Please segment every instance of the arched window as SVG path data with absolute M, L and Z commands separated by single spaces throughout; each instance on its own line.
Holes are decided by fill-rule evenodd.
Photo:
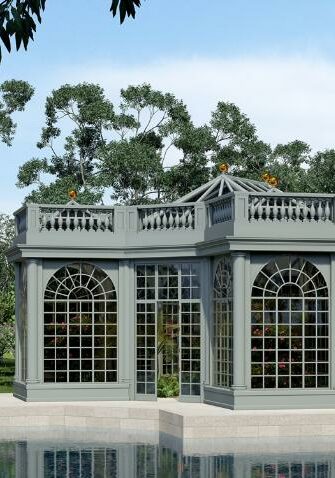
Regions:
M 115 288 L 111 279 L 100 269 L 88 263 L 74 263 L 57 271 L 49 281 L 44 294 L 44 382 L 117 382 L 117 300 Z
M 328 289 L 324 277 L 317 267 L 301 257 L 282 256 L 268 263 L 257 276 L 252 289 L 251 314 L 251 388 L 324 388 L 329 386 L 329 302 Z
M 226 255 L 219 263 L 217 267 L 214 280 L 213 303 L 214 320 L 213 321 L 214 328 L 213 333 L 213 362 L 214 367 L 213 374 L 213 384 L 217 386 L 226 387 L 230 387 L 232 383 L 233 370 L 232 369 L 232 355 L 233 327 L 232 306 L 233 302 L 232 289 L 232 266 L 230 257 Z

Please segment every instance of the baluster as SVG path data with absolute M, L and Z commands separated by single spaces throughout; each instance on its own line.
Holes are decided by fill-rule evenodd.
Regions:
M 99 211 L 97 214 L 97 230 L 100 230 L 101 228 L 102 223 L 101 218 L 101 214 Z
M 302 211 L 303 221 L 306 221 L 308 218 L 308 211 L 307 202 L 305 198 L 304 201 Z
M 165 210 L 161 211 L 163 212 L 162 220 L 163 230 L 166 230 L 167 226 L 166 228 L 168 222 L 166 212 L 170 210 L 163 209 Z
M 155 229 L 160 229 L 161 223 L 161 211 L 155 213 L 156 217 L 155 218 L 155 227 L 156 225 Z
M 51 213 L 50 216 L 50 229 L 53 230 L 54 230 L 55 222 L 55 218 L 54 213 Z
M 323 210 L 321 200 L 320 198 L 318 201 L 317 213 L 318 219 L 319 221 L 323 219 Z
M 254 201 L 255 201 L 253 197 L 252 196 L 250 205 L 249 209 L 250 215 L 250 220 L 254 220 L 255 218 L 255 214 L 256 210 Z
M 327 221 L 330 219 L 330 210 L 329 201 L 327 198 L 325 206 L 325 213 L 324 220 Z
M 41 217 L 41 229 L 42 229 L 46 228 L 47 224 L 47 220 L 46 215 L 44 212 Z
M 269 221 L 271 212 L 270 201 L 269 197 L 264 200 L 266 201 L 265 210 L 265 217 L 266 221 Z
M 174 224 L 174 220 L 173 211 L 171 208 L 169 211 L 169 216 L 168 221 L 169 229 L 172 229 Z
M 94 229 L 93 228 L 94 224 L 94 220 L 93 215 L 91 212 L 89 217 L 88 224 L 88 230 Z
M 178 228 L 180 227 L 180 210 L 176 208 L 175 223 L 175 227 Z
M 151 209 L 148 210 L 149 214 L 148 218 L 149 220 L 150 230 L 154 229 L 155 224 L 155 220 L 154 211 Z
M 288 220 L 291 220 L 293 216 L 293 213 L 292 200 L 293 199 L 289 198 L 289 202 L 288 206 L 287 213 Z
M 257 218 L 258 220 L 262 219 L 263 213 L 263 206 L 261 200 L 260 196 L 259 198 L 258 196 L 257 212 Z
M 147 212 L 147 209 L 145 209 L 144 212 L 144 217 L 142 219 L 142 226 L 143 230 L 148 230 L 149 220 Z
M 281 199 L 280 214 L 280 220 L 283 221 L 286 217 L 286 216 L 285 199 L 283 198 Z
M 311 221 L 315 220 L 315 216 L 316 212 L 314 202 L 312 199 L 310 211 L 311 217 Z
M 181 220 L 181 224 L 184 229 L 185 229 L 186 225 L 186 219 L 185 210 L 183 207 L 182 211 Z
M 65 228 L 66 230 L 70 229 L 71 222 L 70 215 L 70 211 L 68 210 L 66 210 L 65 223 Z
M 73 228 L 76 229 L 78 229 L 79 223 L 78 215 L 78 211 L 76 210 L 74 210 Z

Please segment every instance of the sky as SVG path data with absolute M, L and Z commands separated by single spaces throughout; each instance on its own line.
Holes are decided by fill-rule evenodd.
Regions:
M 110 98 L 118 105 L 120 88 L 147 82 L 157 89 L 173 93 L 185 102 L 196 125 L 206 123 L 219 100 L 234 102 L 255 124 L 260 138 L 273 145 L 299 139 L 311 145 L 314 151 L 335 147 L 335 30 L 334 26 L 335 0 L 144 0 L 135 20 L 130 19 L 121 26 L 109 13 L 111 0 L 47 0 L 46 10 L 33 42 L 28 47 L 28 51 L 5 53 L 0 69 L 0 82 L 14 78 L 28 81 L 35 87 L 35 94 L 25 111 L 14 116 L 18 124 L 16 136 L 11 149 L 0 142 L 0 212 L 11 213 L 20 206 L 29 189 L 18 189 L 15 185 L 19 166 L 33 157 L 39 157 L 43 154 L 36 146 L 44 120 L 44 105 L 46 97 L 54 89 L 66 83 L 92 82 L 101 84 Z

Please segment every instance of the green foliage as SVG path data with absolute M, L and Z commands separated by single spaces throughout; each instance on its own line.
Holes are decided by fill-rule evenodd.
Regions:
M 332 177 L 335 152 L 331 150 L 312 155 L 309 145 L 298 140 L 272 147 L 258 137 L 256 128 L 245 114 L 233 103 L 220 101 L 214 111 L 208 124 L 198 126 L 194 125 L 184 103 L 172 94 L 154 90 L 148 83 L 120 90 L 120 104 L 116 107 L 106 96 L 104 91 L 99 85 L 83 83 L 75 85 L 65 85 L 53 91 L 46 101 L 46 120 L 38 146 L 45 156 L 32 158 L 19 168 L 18 187 L 36 186 L 25 200 L 43 203 L 66 203 L 68 189 L 75 188 L 79 191 L 78 203 L 100 203 L 106 192 L 116 204 L 142 204 L 170 202 L 195 189 L 220 173 L 218 166 L 223 163 L 229 163 L 229 174 L 259 180 L 264 170 L 279 178 L 279 186 L 283 191 L 332 192 L 335 188 Z M 52 177 L 52 182 L 48 183 L 44 179 Z
M 5 214 L 0 214 L 0 294 L 12 289 L 12 285 L 14 278 L 14 273 L 13 268 L 8 262 L 6 257 L 6 253 L 12 242 L 15 235 L 15 231 L 14 220 L 9 216 Z
M 191 137 L 195 138 L 197 130 L 192 124 L 185 105 L 171 94 L 153 90 L 150 85 L 131 86 L 121 91 L 121 102 L 117 110 L 99 85 L 83 83 L 76 85 L 65 85 L 53 91 L 46 101 L 45 115 L 46 121 L 40 140 L 37 144 L 38 148 L 49 151 L 46 157 L 30 159 L 19 168 L 17 187 L 35 185 L 36 189 L 26 197 L 27 201 L 51 203 L 65 203 L 68 187 L 76 187 L 79 192 L 79 202 L 95 202 L 100 201 L 104 193 L 109 190 L 112 199 L 118 203 L 128 204 L 147 203 L 170 198 L 169 182 L 165 179 L 166 173 L 164 164 L 171 147 L 179 148 L 185 159 L 204 151 L 203 140 L 208 141 L 209 133 L 205 128 L 190 151 Z M 47 175 L 52 175 L 56 180 L 48 185 L 44 180 Z
M 10 289 L 0 293 L 0 326 L 3 324 L 10 324 L 14 323 L 15 315 L 15 297 L 14 280 L 11 285 Z
M 308 162 L 309 166 L 308 177 L 308 192 L 316 192 L 334 194 L 335 192 L 335 149 L 329 149 L 322 152 L 317 152 Z
M 140 7 L 142 1 L 138 0 L 113 0 L 110 10 L 112 11 L 113 17 L 115 17 L 117 13 L 119 7 L 120 21 L 121 25 L 123 23 L 126 16 L 126 14 L 129 18 L 130 16 L 135 19 L 136 11 L 135 7 Z
M 179 383 L 178 376 L 174 374 L 170 374 L 172 375 L 163 375 L 158 378 L 157 387 L 157 393 L 158 397 L 162 397 L 164 398 L 171 397 L 175 397 L 179 395 Z
M 3 0 L 0 5 L 0 37 L 3 44 L 10 53 L 11 49 L 11 41 L 13 37 L 15 40 L 16 48 L 18 51 L 22 43 L 26 51 L 29 41 L 34 39 L 34 32 L 36 32 L 36 20 L 41 24 L 41 15 L 45 8 L 46 0 Z M 0 62 L 2 57 L 1 47 L 0 49 Z
M 12 393 L 13 389 L 12 390 L 12 385 L 14 377 L 15 369 L 15 359 L 4 358 L 0 360 L 0 393 Z M 1 464 L 1 460 L 0 458 L 0 462 Z M 1 477 L 1 472 L 0 475 Z
M 0 325 L 7 323 L 11 324 L 13 322 L 15 310 L 14 277 L 14 271 L 13 266 L 9 264 L 6 257 L 6 253 L 11 244 L 15 234 L 14 220 L 7 215 L 3 214 L 0 214 Z
M 0 102 L 0 137 L 2 142 L 9 146 L 11 146 L 16 129 L 16 124 L 13 120 L 11 115 L 17 111 L 23 111 L 28 101 L 30 100 L 34 93 L 34 89 L 27 82 L 18 80 L 9 80 L 0 84 L 0 91 L 1 95 Z M 1 11 L 1 4 L 0 6 L 0 13 Z
M 0 360 L 6 353 L 13 354 L 14 354 L 15 348 L 15 332 L 14 325 L 12 324 L 0 324 Z
M 2 48 L 5 47 L 10 54 L 12 47 L 12 40 L 15 41 L 16 50 L 19 50 L 22 45 L 26 51 L 29 43 L 34 40 L 34 34 L 36 31 L 36 22 L 41 23 L 46 4 L 46 0 L 2 0 L 0 3 L 0 39 L 3 46 L 0 46 L 0 63 L 2 59 Z M 140 0 L 113 0 L 110 9 L 114 18 L 119 11 L 120 17 L 120 23 L 122 24 L 127 16 L 135 18 L 136 12 L 136 8 L 139 8 L 141 4 Z

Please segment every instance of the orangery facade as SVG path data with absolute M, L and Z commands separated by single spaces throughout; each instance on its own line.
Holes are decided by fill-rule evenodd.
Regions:
M 285 193 L 262 182 L 223 174 L 171 204 L 127 206 L 84 206 L 72 201 L 64 205 L 27 204 L 16 212 L 16 237 L 7 257 L 16 265 L 16 363 L 14 396 L 29 401 L 102 400 L 156 400 L 161 377 L 172 377 L 178 382 L 179 400 L 203 402 L 234 409 L 335 407 L 334 305 L 335 257 L 334 195 Z

